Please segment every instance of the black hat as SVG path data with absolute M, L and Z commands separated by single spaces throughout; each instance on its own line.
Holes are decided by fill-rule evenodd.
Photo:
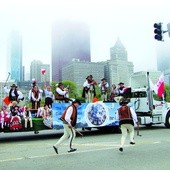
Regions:
M 129 102 L 130 101 L 126 98 L 121 98 L 119 102 L 120 105 L 128 104 Z
M 11 87 L 16 87 L 17 89 L 17 85 L 13 84 L 12 83 Z
M 121 82 L 117 85 L 122 85 L 120 84 L 125 85 L 123 84 L 125 83 Z
M 81 105 L 81 102 L 77 99 L 75 99 L 72 103 L 72 104 L 77 103 L 80 105 Z
M 103 78 L 103 79 L 100 80 L 102 81 L 107 80 L 105 79 L 107 78 Z
M 91 75 L 88 76 L 91 78 L 93 78 L 93 76 Z
M 62 86 L 63 84 L 64 83 L 60 82 L 59 81 L 58 86 Z

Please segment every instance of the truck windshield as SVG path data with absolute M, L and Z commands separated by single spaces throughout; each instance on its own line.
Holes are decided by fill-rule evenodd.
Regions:
M 131 95 L 132 98 L 138 98 L 147 97 L 147 95 L 145 91 L 139 91 L 141 92 L 137 91 L 139 92 L 132 92 Z

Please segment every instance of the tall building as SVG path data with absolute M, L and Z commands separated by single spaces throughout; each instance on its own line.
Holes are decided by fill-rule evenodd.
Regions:
M 160 71 L 164 72 L 166 70 L 170 69 L 170 62 L 166 62 L 170 60 L 170 53 L 169 44 L 165 43 L 164 45 L 164 43 L 162 44 L 157 49 L 157 70 Z
M 31 62 L 30 71 L 30 80 L 35 79 L 37 82 L 41 82 L 41 67 L 43 63 L 39 60 L 34 60 Z
M 73 21 L 59 21 L 54 24 L 52 31 L 52 64 L 51 62 L 52 70 L 52 81 L 61 81 L 62 79 L 62 68 L 70 63 L 71 63 L 72 59 L 78 59 L 81 61 L 86 61 L 90 62 L 91 60 L 90 47 L 90 34 L 89 27 L 85 23 Z
M 42 75 L 42 71 L 41 72 L 41 82 L 45 82 L 49 84 L 50 80 L 50 64 L 42 64 L 41 67 L 41 69 L 42 70 L 46 70 L 45 71 L 44 75 L 43 73 Z
M 48 64 L 44 64 L 39 60 L 34 60 L 31 62 L 30 71 L 30 80 L 35 79 L 37 83 L 46 82 L 48 82 L 49 85 L 50 79 L 50 65 Z M 42 74 L 42 70 L 45 70 L 45 74 Z
M 170 57 L 170 53 L 169 44 L 165 42 L 162 45 L 161 43 L 161 47 L 160 45 L 158 49 L 157 47 L 157 70 L 163 72 L 164 74 L 164 78 L 165 84 L 170 84 L 170 61 L 169 63 Z
M 62 76 L 63 80 L 70 80 L 74 82 L 75 82 L 79 90 L 83 88 L 83 83 L 85 82 L 86 78 L 88 75 L 92 75 L 95 81 L 96 80 L 97 82 L 101 82 L 101 79 L 104 78 L 104 67 L 106 64 L 106 62 L 91 62 L 75 60 L 68 65 L 64 67 L 63 66 L 62 72 Z
M 127 86 L 129 85 L 129 79 L 131 75 L 132 75 L 134 71 L 134 67 L 133 63 L 128 61 L 128 59 L 127 52 L 125 48 L 121 42 L 119 38 L 118 38 L 115 44 L 111 49 L 110 47 L 110 55 L 111 59 L 112 60 L 108 61 L 108 76 L 110 79 L 109 83 L 112 84 L 118 84 L 120 82 L 124 82 L 126 87 Z
M 11 75 L 11 80 L 13 80 L 17 82 L 18 81 L 23 81 L 23 75 L 22 58 L 22 40 L 21 36 L 18 31 L 13 31 L 12 33 L 11 31 L 10 40 L 10 44 L 9 49 L 10 47 L 9 54 L 9 67 Z

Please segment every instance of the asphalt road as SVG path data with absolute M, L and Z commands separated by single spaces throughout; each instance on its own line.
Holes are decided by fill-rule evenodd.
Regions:
M 170 166 L 170 129 L 167 129 L 163 126 L 155 126 L 151 128 L 140 128 L 140 134 L 143 136 L 137 136 L 135 133 L 135 139 L 136 145 L 132 147 L 129 143 L 129 139 L 128 137 L 126 143 L 123 154 L 118 150 L 120 141 L 121 133 L 102 133 L 95 130 L 91 132 L 87 131 L 83 132 L 84 136 L 77 135 L 77 136 L 74 142 L 74 147 L 78 149 L 75 153 L 67 153 L 68 148 L 67 141 L 60 146 L 59 150 L 59 154 L 57 155 L 52 148 L 53 144 L 57 141 L 62 134 L 62 130 L 58 131 L 44 131 L 37 135 L 35 135 L 31 132 L 23 133 L 10 133 L 6 134 L 0 133 L 0 169 L 5 170 L 10 170 L 8 169 L 17 170 L 26 169 L 33 170 L 68 170 L 79 170 L 77 169 L 86 170 L 154 170 L 168 170 Z

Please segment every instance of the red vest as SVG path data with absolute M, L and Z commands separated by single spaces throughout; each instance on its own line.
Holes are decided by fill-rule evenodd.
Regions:
M 118 110 L 119 116 L 120 121 L 127 119 L 125 120 L 129 119 L 132 120 L 132 115 L 130 109 L 127 105 L 125 105 L 121 106 Z

